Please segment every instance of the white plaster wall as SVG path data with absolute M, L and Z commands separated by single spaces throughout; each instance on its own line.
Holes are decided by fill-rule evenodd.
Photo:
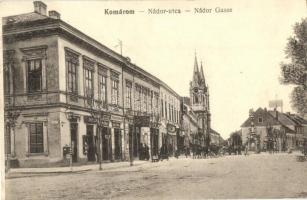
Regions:
M 59 58 L 59 66 L 63 66 L 61 70 L 60 77 L 64 79 L 60 82 L 60 87 L 62 90 L 66 90 L 66 80 L 65 76 L 66 72 L 65 61 L 65 51 L 64 47 L 67 47 L 81 54 L 79 57 L 79 64 L 80 62 L 78 73 L 78 89 L 79 95 L 84 95 L 84 90 L 83 65 L 82 56 L 84 55 L 94 60 L 119 73 L 119 105 L 122 106 L 122 70 L 120 66 L 116 65 L 111 62 L 104 59 L 105 58 L 98 57 L 85 49 L 62 38 L 58 38 Z M 94 81 L 94 94 L 95 99 L 98 99 L 98 93 L 97 68 L 98 70 L 97 64 L 95 64 Z M 111 81 L 109 77 L 107 80 L 107 94 L 108 102 L 111 102 Z M 110 69 L 108 72 L 108 76 L 110 76 Z

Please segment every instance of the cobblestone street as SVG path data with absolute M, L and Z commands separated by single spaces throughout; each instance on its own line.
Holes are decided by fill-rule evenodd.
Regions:
M 96 170 L 83 172 L 35 175 L 27 177 L 12 178 L 6 179 L 6 193 L 7 199 L 134 199 L 138 198 L 155 199 L 193 199 L 216 198 L 278 198 L 307 197 L 307 162 L 297 162 L 294 154 L 276 154 L 272 155 L 263 153 L 258 155 L 255 154 L 247 156 L 227 156 L 219 158 L 203 159 L 180 158 L 156 163 L 147 163 L 139 166 L 129 167 L 123 167 L 119 169 L 112 169 L 101 171 Z

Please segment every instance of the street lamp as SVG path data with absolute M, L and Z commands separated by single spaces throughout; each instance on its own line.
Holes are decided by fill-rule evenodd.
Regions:
M 72 160 L 73 159 L 72 156 L 73 156 L 72 153 L 73 155 L 72 144 L 72 139 L 70 139 L 70 146 L 69 155 L 70 153 L 69 161 L 70 171 L 73 171 Z M 68 121 L 72 120 L 74 117 L 74 113 L 70 111 L 68 113 L 66 110 L 65 115 Z

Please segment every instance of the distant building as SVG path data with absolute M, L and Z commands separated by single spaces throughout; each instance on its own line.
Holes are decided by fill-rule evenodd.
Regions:
M 182 108 L 182 128 L 184 135 L 183 139 L 180 145 L 181 149 L 188 148 L 192 147 L 191 146 L 191 144 L 197 143 L 196 137 L 197 139 L 199 134 L 200 135 L 201 135 L 200 128 L 199 130 L 200 124 L 198 118 L 197 120 L 197 115 L 195 114 L 191 108 L 190 103 L 190 99 L 186 97 L 183 97 L 182 100 L 181 104 Z
M 277 119 L 280 123 L 293 131 L 294 131 L 294 135 L 292 134 L 287 134 L 287 143 L 288 147 L 290 147 L 296 149 L 300 147 L 305 142 L 303 141 L 307 139 L 307 120 L 306 120 L 299 116 L 299 115 L 288 112 L 284 113 L 279 112 L 276 110 L 272 111 L 268 112 Z
M 243 144 L 247 144 L 250 150 L 256 150 L 257 148 L 261 148 L 258 150 L 265 150 L 269 149 L 271 143 L 271 148 L 280 151 L 284 151 L 290 148 L 298 148 L 303 142 L 303 138 L 306 131 L 307 123 L 304 119 L 295 114 L 285 113 L 278 112 L 277 110 L 269 111 L 265 108 L 258 108 L 255 112 L 251 112 L 249 117 L 241 126 L 242 136 L 242 140 Z
M 211 128 L 210 131 L 210 144 L 215 144 L 213 145 L 219 146 L 223 145 L 223 139 L 220 134 Z

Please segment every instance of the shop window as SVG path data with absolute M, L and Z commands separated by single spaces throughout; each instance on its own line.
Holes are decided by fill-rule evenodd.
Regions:
M 141 111 L 141 87 L 136 85 L 135 90 L 136 90 L 135 97 L 135 106 L 137 111 Z
M 132 107 L 131 103 L 132 99 L 132 83 L 130 82 L 126 82 L 126 107 L 130 109 Z
M 165 118 L 168 119 L 167 116 L 168 118 L 167 107 L 167 102 L 165 100 Z
M 86 68 L 84 69 L 85 79 L 85 95 L 88 100 L 88 102 L 90 105 L 93 98 L 93 72 L 90 70 Z
M 172 115 L 171 104 L 168 104 L 168 113 L 169 119 L 171 122 L 172 118 Z
M 177 122 L 177 112 L 175 107 L 174 112 L 174 122 L 178 123 Z
M 159 104 L 158 106 L 159 102 L 159 97 L 157 93 L 155 93 L 155 100 L 153 101 L 155 101 L 154 105 L 155 111 L 158 115 L 159 109 L 158 108 Z
M 3 68 L 4 74 L 4 94 L 10 94 L 10 67 L 12 66 L 8 65 L 10 64 L 4 63 L 4 70 Z
M 114 80 L 113 78 L 112 83 L 112 89 L 111 96 L 112 94 L 111 98 L 113 100 L 111 101 L 113 105 L 118 105 L 119 103 L 119 82 L 118 80 Z
M 153 113 L 153 93 L 151 90 L 149 93 L 150 100 L 149 98 L 149 110 L 148 108 L 149 112 L 149 113 Z
M 47 56 L 46 52 L 47 48 L 46 44 L 41 46 L 40 46 L 21 48 L 20 50 L 23 54 L 22 59 L 25 63 L 25 67 L 24 80 L 26 80 L 25 84 L 26 86 L 26 91 L 24 92 L 33 93 L 40 92 L 46 89 L 46 68 L 45 64 L 46 62 Z
M 3 67 L 4 77 L 3 81 L 4 85 L 4 94 L 6 95 L 12 93 L 13 87 L 13 81 L 14 63 L 14 58 L 15 50 L 4 50 L 3 53 Z
M 161 114 L 163 118 L 164 116 L 164 106 L 163 99 L 161 99 Z
M 149 111 L 147 109 L 147 89 L 145 88 L 144 87 L 142 91 L 144 92 L 142 92 L 143 96 L 143 111 L 145 112 Z
M 77 86 L 77 65 L 74 63 L 67 61 L 66 63 L 68 70 L 68 92 L 76 94 L 78 93 Z
M 6 125 L 5 134 L 5 154 L 11 154 L 11 140 L 10 129 L 10 125 Z
M 93 79 L 95 61 L 90 58 L 86 57 L 88 56 L 83 56 L 83 61 L 84 77 L 84 81 L 85 85 L 84 90 L 85 88 L 84 94 L 85 92 L 85 96 L 87 99 L 87 103 L 88 105 L 92 105 L 94 96 L 94 91 L 93 86 L 94 88 L 93 82 L 94 84 L 94 77 Z
M 31 60 L 27 60 L 27 78 L 28 84 L 27 82 L 28 88 L 28 92 L 31 93 L 36 92 L 40 92 L 42 89 L 42 59 L 35 59 Z
M 78 54 L 67 50 L 65 52 L 65 56 L 67 72 L 68 76 L 67 80 L 68 88 L 68 92 L 75 94 L 78 94 L 78 74 L 79 58 Z
M 29 123 L 30 139 L 30 153 L 42 153 L 44 152 L 43 143 L 43 123 L 31 123 L 30 125 Z
M 99 100 L 102 101 L 103 106 L 104 105 L 106 105 L 107 97 L 107 83 L 106 81 L 107 77 L 102 74 L 99 74 Z
M 263 118 L 261 117 L 259 117 L 258 120 L 259 123 L 262 123 L 263 122 Z

